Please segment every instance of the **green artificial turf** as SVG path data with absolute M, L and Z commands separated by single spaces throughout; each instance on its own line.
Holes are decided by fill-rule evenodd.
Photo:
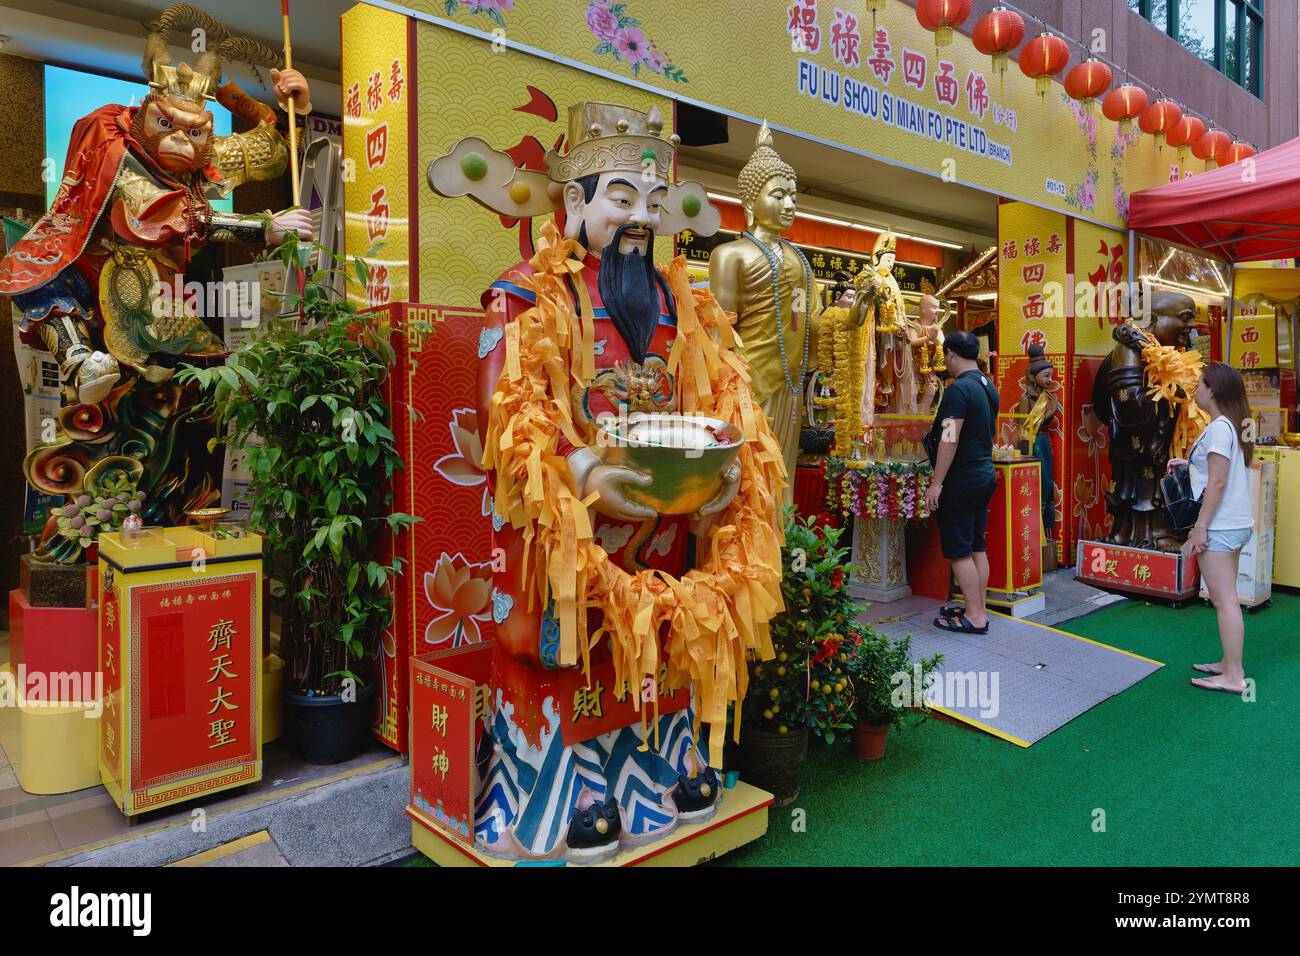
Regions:
M 1300 855 L 1300 597 L 1277 594 L 1273 606 L 1246 616 L 1246 671 L 1257 683 L 1257 702 L 1190 688 L 1191 664 L 1219 659 L 1214 611 L 1198 604 L 1179 610 L 1130 601 L 1064 624 L 1062 629 L 1161 661 L 1167 666 L 1025 749 L 983 733 L 934 719 L 891 734 L 885 759 L 871 763 L 856 759 L 843 747 L 812 747 L 800 796 L 792 806 L 771 809 L 766 836 L 716 862 L 722 866 L 857 865 L 906 866 L 1052 865 L 1184 866 L 1297 865 Z M 1096 810 L 1105 812 L 1105 832 L 1093 832 Z M 804 832 L 796 832 L 797 810 L 803 811 Z

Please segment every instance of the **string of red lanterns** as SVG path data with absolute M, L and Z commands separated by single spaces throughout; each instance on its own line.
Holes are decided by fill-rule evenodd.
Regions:
M 1188 151 L 1205 162 L 1207 169 L 1248 158 L 1257 152 L 1249 143 L 1235 140 L 1223 130 L 1207 130 L 1201 118 L 1184 114 L 1179 104 L 1161 94 L 1153 103 L 1144 89 L 1128 82 L 1111 90 L 1114 75 L 1109 64 L 1092 55 L 1069 71 L 1064 80 L 1065 92 L 1089 111 L 1100 98 L 1103 116 L 1117 123 L 1120 136 L 1131 134 L 1133 120 L 1137 120 L 1142 131 L 1152 135 L 1161 151 L 1166 143 L 1178 149 L 1180 165 L 1186 165 Z M 992 58 L 992 68 L 1004 86 L 1007 60 L 1023 39 L 1026 29 L 1023 15 L 1000 2 L 976 21 L 970 39 L 979 52 Z M 1068 41 L 1047 28 L 1022 48 L 1018 63 L 1024 76 L 1033 79 L 1043 107 L 1053 80 L 1063 72 L 1071 59 Z M 916 0 L 915 12 L 919 25 L 935 34 L 936 49 L 951 44 L 954 32 L 971 14 L 971 0 Z M 874 18 L 887 0 L 865 0 Z

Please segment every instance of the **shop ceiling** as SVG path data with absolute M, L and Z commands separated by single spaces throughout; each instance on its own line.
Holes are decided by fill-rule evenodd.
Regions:
M 775 148 L 799 175 L 800 209 L 836 216 L 871 227 L 889 227 L 921 237 L 943 240 L 981 249 L 995 241 L 997 197 L 968 187 L 942 181 L 941 177 L 865 157 L 833 146 L 778 131 L 774 132 Z M 728 119 L 728 142 L 704 147 L 682 147 L 679 161 L 706 180 L 707 185 L 735 196 L 735 175 L 752 153 L 759 126 L 733 117 Z

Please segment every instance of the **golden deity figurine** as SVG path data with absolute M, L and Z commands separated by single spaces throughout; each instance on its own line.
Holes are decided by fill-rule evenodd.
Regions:
M 924 294 L 920 301 L 920 318 L 911 331 L 910 338 L 918 379 L 918 413 L 928 413 L 938 390 L 936 374 L 947 370 L 943 360 L 942 339 L 943 306 L 934 295 Z
M 869 426 L 877 413 L 898 414 L 915 414 L 917 395 L 915 365 L 911 347 L 918 332 L 907 316 L 905 303 L 893 271 L 896 261 L 896 236 L 888 230 L 879 236 L 874 244 L 872 265 L 854 281 L 859 290 L 853 309 L 856 324 L 868 326 L 867 336 L 869 340 L 863 402 L 863 420 Z
M 741 342 L 737 349 L 749 366 L 753 399 L 761 404 L 781 445 L 787 472 L 786 503 L 790 503 L 798 448 L 802 386 L 816 355 L 816 323 L 820 320 L 812 268 L 803 253 L 781 236 L 792 225 L 796 208 L 797 179 L 795 171 L 774 151 L 770 129 L 765 122 L 757 137 L 756 149 L 738 176 L 738 189 L 746 217 L 746 230 L 740 238 L 714 249 L 710 261 L 710 290 L 724 309 L 736 314 L 735 329 Z

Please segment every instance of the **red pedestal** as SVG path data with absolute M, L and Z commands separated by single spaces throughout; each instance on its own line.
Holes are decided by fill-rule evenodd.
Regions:
M 1040 586 L 1042 582 L 1042 539 L 1040 462 L 1030 459 L 1011 462 L 994 462 L 998 485 L 991 503 L 986 535 L 990 576 L 988 590 L 1001 597 Z
M 832 527 L 841 527 L 841 516 L 827 507 L 828 482 L 822 465 L 801 465 L 796 469 L 793 491 L 793 501 L 799 513 L 805 516 L 816 516 L 820 525 Z
M 97 657 L 98 653 L 97 608 L 70 608 L 32 607 L 19 589 L 10 591 L 10 661 L 15 671 L 22 665 L 28 677 L 40 674 L 48 687 L 65 687 L 65 681 L 50 681 L 52 675 L 93 674 L 98 670 Z
M 931 520 L 921 524 L 909 524 L 907 531 L 906 547 L 908 582 L 914 595 L 924 596 L 943 601 L 948 598 L 950 591 L 950 567 L 942 554 L 937 522 Z

